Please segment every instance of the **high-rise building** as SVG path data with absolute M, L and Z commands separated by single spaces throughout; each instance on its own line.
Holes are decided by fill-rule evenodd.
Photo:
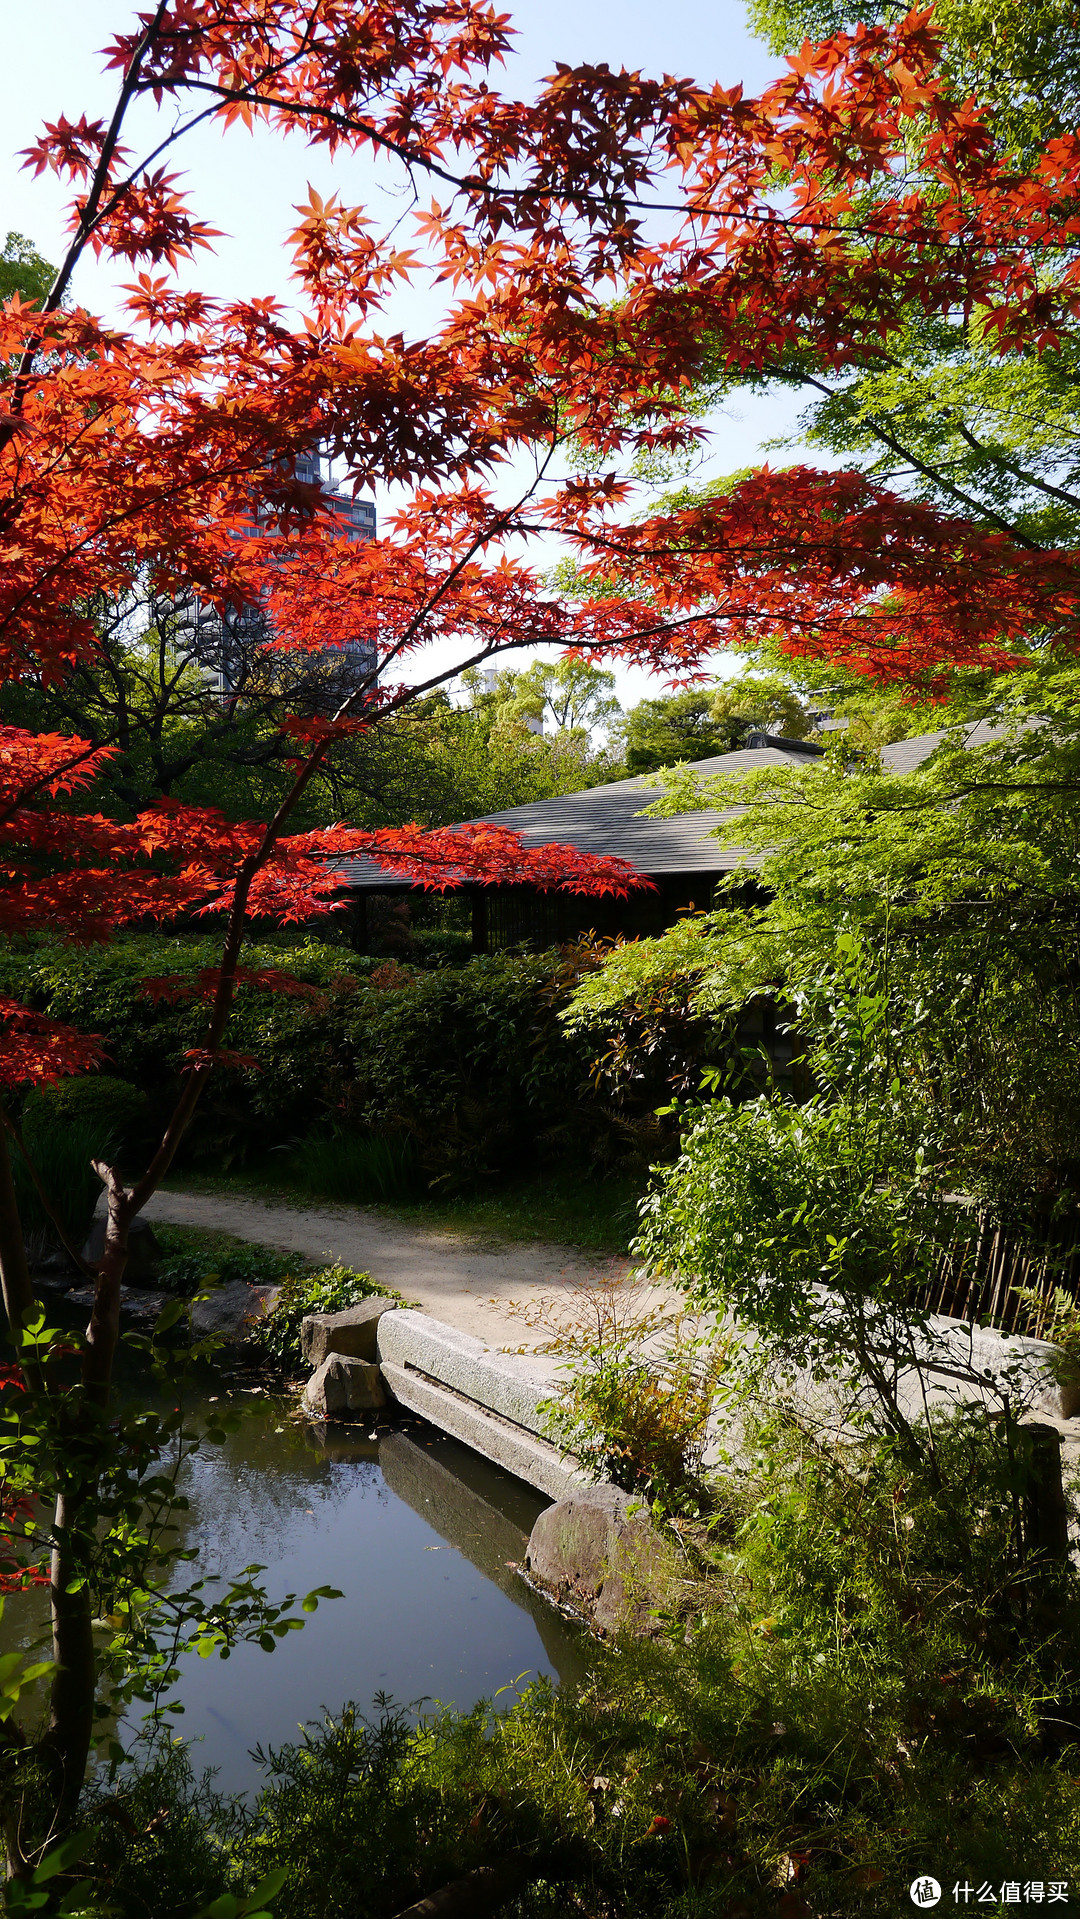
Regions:
M 211 687 L 223 697 L 243 693 L 261 678 L 258 667 L 261 645 L 269 636 L 268 618 L 258 605 L 246 604 L 220 612 L 191 595 L 166 604 L 162 610 L 171 619 L 174 640 L 197 659 Z M 279 658 L 283 666 L 289 662 L 290 696 L 305 698 L 316 711 L 338 706 L 349 693 L 366 684 L 373 688 L 379 665 L 375 642 L 335 644 L 332 631 L 327 633 L 326 650 Z M 371 540 L 376 534 L 375 504 L 353 497 L 324 474 L 322 452 L 317 448 L 296 455 L 291 470 L 299 482 L 321 487 L 323 503 L 333 516 L 335 530 L 351 543 Z M 272 518 L 264 510 L 237 537 L 256 537 L 272 529 Z

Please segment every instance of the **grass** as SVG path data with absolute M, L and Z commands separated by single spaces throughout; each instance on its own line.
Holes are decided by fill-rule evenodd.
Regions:
M 420 1226 L 441 1227 L 488 1240 L 510 1242 L 539 1241 L 570 1246 L 599 1256 L 625 1254 L 635 1231 L 642 1188 L 641 1177 L 584 1178 L 560 1171 L 494 1185 L 481 1192 L 444 1196 L 436 1195 L 375 1207 L 381 1214 Z M 281 1163 L 270 1160 L 241 1172 L 218 1175 L 186 1170 L 166 1181 L 166 1190 L 277 1199 L 280 1203 L 301 1207 L 320 1197 L 339 1205 L 344 1200 L 340 1189 L 319 1194 L 291 1179 Z
M 510 1183 L 486 1192 L 446 1197 L 430 1196 L 419 1202 L 394 1207 L 395 1216 L 422 1224 L 441 1224 L 484 1238 L 509 1241 L 544 1241 L 573 1246 L 593 1253 L 624 1254 L 635 1231 L 641 1179 L 580 1180 L 567 1173 Z

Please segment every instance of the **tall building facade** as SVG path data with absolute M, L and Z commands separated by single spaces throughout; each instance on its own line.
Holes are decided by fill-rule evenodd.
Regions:
M 262 647 L 271 634 L 267 616 L 257 604 L 226 608 L 223 614 L 192 595 L 167 604 L 163 609 L 171 621 L 175 643 L 193 655 L 214 691 L 226 698 L 254 690 L 262 672 Z M 334 709 L 358 687 L 374 687 L 379 664 L 375 642 L 335 644 L 332 631 L 327 632 L 325 650 L 277 657 L 293 699 L 300 697 L 315 710 Z M 374 539 L 377 528 L 375 504 L 355 498 L 331 480 L 318 447 L 296 455 L 292 470 L 298 481 L 321 488 L 323 503 L 333 517 L 335 531 L 351 543 Z M 256 537 L 273 529 L 269 517 L 263 513 L 236 537 Z

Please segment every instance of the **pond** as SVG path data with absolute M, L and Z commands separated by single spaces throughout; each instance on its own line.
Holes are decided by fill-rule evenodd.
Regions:
M 293 1417 L 293 1401 L 240 1393 L 248 1408 L 238 1431 L 188 1462 L 182 1487 L 192 1505 L 182 1524 L 183 1544 L 198 1551 L 182 1578 L 239 1571 L 253 1561 L 266 1567 L 261 1580 L 273 1598 L 329 1584 L 345 1596 L 325 1602 L 270 1653 L 243 1645 L 228 1658 L 185 1658 L 179 1692 L 185 1708 L 177 1730 L 191 1742 L 195 1769 L 217 1768 L 219 1788 L 231 1791 L 254 1789 L 260 1778 L 250 1750 L 295 1739 L 298 1726 L 352 1699 L 366 1712 L 380 1693 L 417 1712 L 435 1701 L 465 1709 L 505 1688 L 500 1704 L 539 1674 L 560 1682 L 583 1673 L 586 1642 L 574 1626 L 532 1592 L 512 1567 L 522 1559 L 532 1524 L 547 1500 L 467 1449 L 414 1420 L 371 1437 L 356 1427 L 312 1426 Z M 40 1594 L 8 1601 L 7 1630 L 27 1627 L 27 1606 L 39 1607 Z

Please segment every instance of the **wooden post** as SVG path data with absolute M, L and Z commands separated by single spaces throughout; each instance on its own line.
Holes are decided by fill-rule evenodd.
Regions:
M 1030 1445 L 1028 1482 L 1024 1497 L 1024 1522 L 1025 1544 L 1028 1554 L 1038 1560 L 1064 1560 L 1068 1552 L 1068 1511 L 1062 1484 L 1061 1443 L 1057 1428 L 1039 1423 L 1028 1425 L 1022 1429 Z
M 487 917 L 487 902 L 486 891 L 480 887 L 475 887 L 472 892 L 472 946 L 475 953 L 486 953 L 488 936 Z

